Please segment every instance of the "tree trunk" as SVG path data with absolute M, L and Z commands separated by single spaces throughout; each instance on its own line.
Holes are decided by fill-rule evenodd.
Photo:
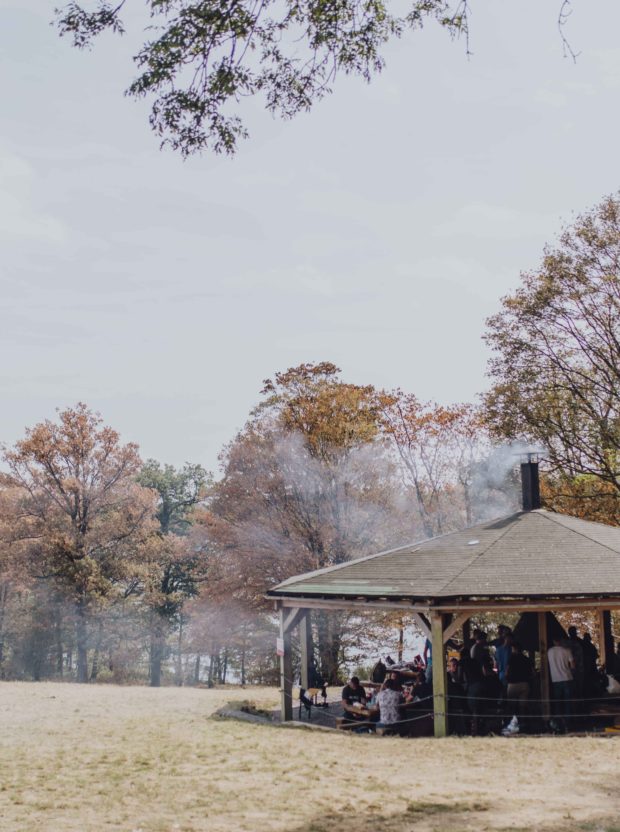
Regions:
M 208 687 L 211 688 L 213 687 L 213 683 L 215 668 L 215 664 L 216 648 L 212 646 L 209 659 L 208 682 Z
M 59 603 L 56 607 L 55 618 L 55 638 L 56 660 L 56 673 L 61 679 L 63 675 L 63 661 L 64 657 L 63 644 L 62 610 Z
M 154 613 L 151 617 L 151 625 L 149 655 L 149 684 L 153 687 L 159 687 L 161 684 L 161 669 L 164 653 L 165 638 L 162 629 L 162 623 L 158 614 Z
M 200 673 L 201 655 L 197 654 L 195 659 L 194 676 L 194 684 L 200 684 Z
M 176 675 L 176 686 L 182 686 L 183 682 L 182 652 L 183 626 L 183 621 L 181 616 L 179 626 L 179 630 L 177 648 Z
M 92 681 L 96 681 L 99 670 L 99 661 L 101 644 L 103 639 L 103 626 L 101 620 L 98 625 L 98 631 L 96 644 L 93 657 L 90 679 Z
M 246 652 L 246 628 L 244 623 L 243 629 L 243 633 L 241 650 L 240 669 L 241 683 L 241 687 L 245 687 L 246 682 L 245 678 L 246 668 L 245 670 Z
M 77 659 L 77 683 L 88 683 L 88 638 L 85 611 L 82 605 L 78 603 L 76 611 L 77 615 L 76 620 L 76 637 Z
M 5 629 L 4 625 L 6 614 L 6 610 L 9 591 L 9 585 L 8 581 L 0 582 L 0 678 L 4 679 L 4 649 Z
M 220 680 L 222 684 L 226 684 L 226 679 L 228 663 L 228 648 L 225 648 L 223 661 L 222 665 L 221 678 Z
M 331 685 L 339 684 L 339 674 L 341 639 L 342 617 L 336 613 L 325 611 L 317 611 L 318 656 L 321 676 L 324 682 Z

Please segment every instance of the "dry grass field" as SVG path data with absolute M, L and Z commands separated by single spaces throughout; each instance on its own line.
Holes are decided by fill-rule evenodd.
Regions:
M 274 705 L 277 697 L 273 690 L 242 691 L 66 685 L 58 684 L 0 683 L 0 829 L 81 832 L 96 830 L 215 832 L 278 830 L 293 832 L 461 832 L 468 830 L 547 830 L 551 832 L 620 832 L 620 740 L 616 738 L 559 738 L 417 739 L 377 738 L 289 728 L 268 727 L 209 717 L 230 699 L 251 697 L 257 704 Z

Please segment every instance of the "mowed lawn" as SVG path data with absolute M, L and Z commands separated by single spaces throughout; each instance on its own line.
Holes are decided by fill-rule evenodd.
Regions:
M 0 683 L 0 830 L 50 830 L 54 832 L 113 830 L 164 832 L 171 830 L 325 832 L 453 832 L 503 829 L 620 832 L 620 738 L 508 738 L 432 740 L 381 738 L 255 725 L 210 717 L 229 700 L 251 698 L 260 705 L 275 705 L 278 693 L 269 689 L 217 690 L 100 686 L 42 683 Z

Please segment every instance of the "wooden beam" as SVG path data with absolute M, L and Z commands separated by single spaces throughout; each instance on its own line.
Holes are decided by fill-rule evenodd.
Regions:
M 286 627 L 285 610 L 281 608 L 280 613 L 280 646 L 281 650 L 280 661 L 280 687 L 281 709 L 281 721 L 290 721 L 293 719 L 292 678 L 291 629 Z
M 417 626 L 426 639 L 431 639 L 431 628 L 426 620 L 418 613 L 414 612 L 412 616 Z
M 394 601 L 331 599 L 318 599 L 301 597 L 283 597 L 277 600 L 279 607 L 291 608 L 328 609 L 346 610 L 351 609 L 365 609 L 370 611 L 380 609 L 391 610 L 389 609 L 405 610 L 412 614 L 429 615 L 432 610 L 457 614 L 466 611 L 470 613 L 508 610 L 519 611 L 586 610 L 620 610 L 620 597 L 595 599 L 589 598 L 579 598 L 555 600 L 529 600 L 509 599 L 505 601 L 494 600 L 484 601 L 446 601 L 445 605 L 440 602 Z
M 311 620 L 311 612 L 305 609 L 299 620 L 300 658 L 301 656 L 301 687 L 307 690 L 311 686 L 310 681 L 310 673 L 313 656 L 313 650 Z
M 446 656 L 444 646 L 444 616 L 440 613 L 433 613 L 431 617 L 432 669 L 433 689 L 434 724 L 434 737 L 447 737 L 448 729 L 447 678 Z
M 366 609 L 370 611 L 381 609 L 389 610 L 393 609 L 404 610 L 408 612 L 415 610 L 422 612 L 428 612 L 430 606 L 426 605 L 417 606 L 409 601 L 399 601 L 395 602 L 387 601 L 380 601 L 353 599 L 349 600 L 343 599 L 321 599 L 302 597 L 297 598 L 291 597 L 289 598 L 285 597 L 279 600 L 281 606 L 289 608 L 298 607 L 302 606 L 307 609 L 336 609 L 340 610 L 355 609 Z
M 468 612 L 463 612 L 456 615 L 444 631 L 443 637 L 444 639 L 444 644 L 454 636 L 454 635 L 465 622 L 468 621 L 470 616 Z
M 300 617 L 304 612 L 304 610 L 298 607 L 292 609 L 288 614 L 284 616 L 284 624 L 283 622 L 284 631 L 289 631 L 293 629 L 298 622 Z
M 540 697 L 542 701 L 542 716 L 548 719 L 550 715 L 550 674 L 547 654 L 548 648 L 548 637 L 546 612 L 538 612 L 538 619 L 539 644 L 540 654 L 540 674 L 541 686 Z

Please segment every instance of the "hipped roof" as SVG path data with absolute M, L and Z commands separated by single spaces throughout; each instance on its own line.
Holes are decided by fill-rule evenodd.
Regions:
M 620 529 L 542 510 L 515 514 L 463 530 L 290 578 L 270 591 L 269 597 L 372 599 L 382 598 L 432 601 L 436 599 L 524 598 L 620 595 Z

